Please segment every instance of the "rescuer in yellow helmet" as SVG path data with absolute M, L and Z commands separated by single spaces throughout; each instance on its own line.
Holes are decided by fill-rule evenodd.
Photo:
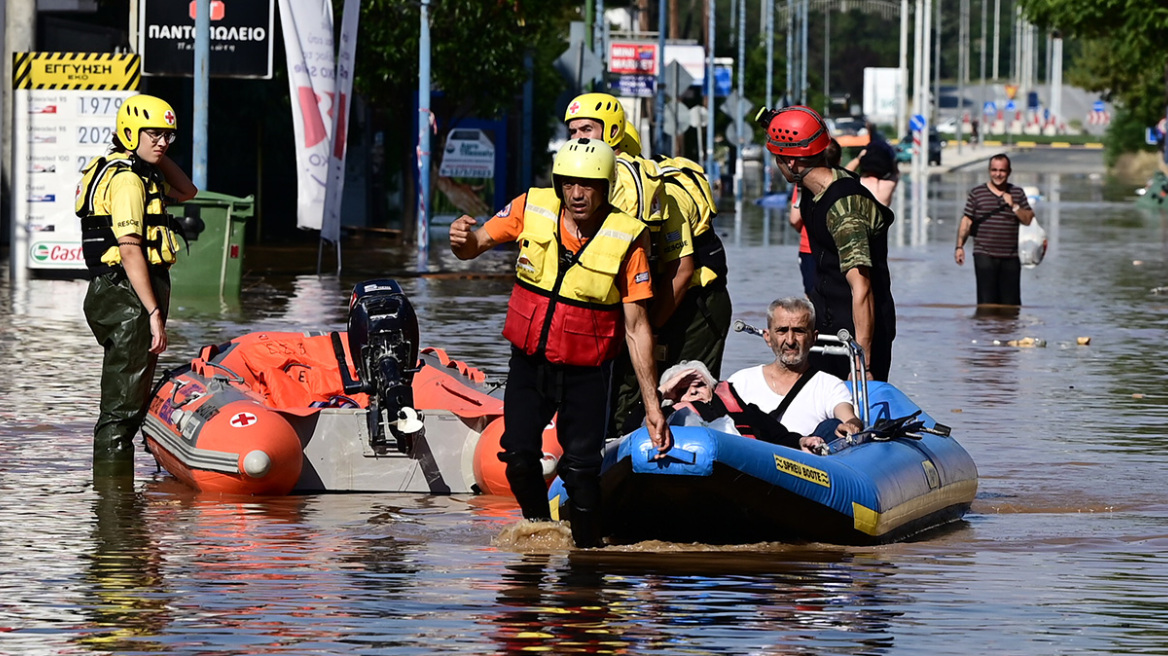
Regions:
M 511 356 L 504 400 L 504 432 L 500 442 L 509 485 L 528 521 L 550 520 L 551 515 L 541 463 L 543 430 L 558 411 L 557 430 L 563 453 L 557 469 L 569 495 L 568 511 L 574 542 L 581 548 L 601 545 L 600 478 L 611 363 L 626 344 L 647 406 L 646 423 L 660 455 L 671 449 L 672 437 L 657 400 L 652 331 L 649 324 L 648 301 L 652 297 L 647 230 L 642 222 L 614 208 L 610 201 L 618 161 L 611 147 L 599 139 L 581 138 L 567 141 L 555 157 L 552 170 L 553 188 L 530 188 L 477 230 L 477 219 L 464 215 L 452 222 L 450 230 L 451 251 L 460 259 L 471 259 L 500 244 L 515 241 L 521 243 L 515 267 L 516 278 L 502 335 L 511 343 Z
M 88 324 L 104 352 L 99 417 L 94 429 L 94 469 L 132 473 L 133 438 L 144 419 L 157 358 L 168 347 L 165 326 L 170 293 L 169 266 L 175 262 L 181 228 L 164 210 L 167 203 L 189 200 L 198 192 L 188 176 L 166 155 L 176 135 L 177 120 L 172 107 L 161 98 L 141 94 L 125 100 L 118 110 L 111 152 L 91 161 L 83 170 L 83 176 L 77 187 L 75 209 L 82 226 L 83 253 L 90 279 L 83 307 Z

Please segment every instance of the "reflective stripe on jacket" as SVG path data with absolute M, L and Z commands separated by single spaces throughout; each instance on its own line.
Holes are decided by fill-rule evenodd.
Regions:
M 573 257 L 562 245 L 559 234 L 560 201 L 552 189 L 532 189 L 527 194 L 523 228 L 519 238 L 521 246 L 516 265 L 517 281 L 510 298 L 503 336 L 530 356 L 542 352 L 549 362 L 581 366 L 598 366 L 617 356 L 624 336 L 622 300 L 617 283 L 622 264 L 646 227 L 639 221 L 614 209 L 605 219 L 597 233 Z
M 83 176 L 78 185 L 75 204 L 75 212 L 81 220 L 83 253 L 87 268 L 94 275 L 99 275 L 121 265 L 121 256 L 113 229 L 113 218 L 108 212 L 113 200 L 109 196 L 112 182 L 115 176 L 125 173 L 139 175 L 145 188 L 142 244 L 147 262 L 150 266 L 168 266 L 175 262 L 178 248 L 176 236 L 177 225 L 166 212 L 161 176 L 143 176 L 136 172 L 129 156 L 122 153 L 115 153 L 92 160 L 83 171 Z

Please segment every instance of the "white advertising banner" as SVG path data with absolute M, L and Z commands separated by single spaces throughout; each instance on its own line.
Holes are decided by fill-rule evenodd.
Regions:
M 332 143 L 321 233 L 323 239 L 336 243 L 340 237 L 341 211 L 345 173 L 345 163 L 347 148 L 347 125 L 349 116 L 360 6 L 360 0 L 345 0 L 343 10 L 339 52 L 337 57 L 336 78 L 336 110 L 333 115 Z
M 297 169 L 297 224 L 299 228 L 320 230 L 322 226 L 330 160 L 333 100 L 336 87 L 332 11 L 330 0 L 278 0 L 286 51 L 293 119 Z

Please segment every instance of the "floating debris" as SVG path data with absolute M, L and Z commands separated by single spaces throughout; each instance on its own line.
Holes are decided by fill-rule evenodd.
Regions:
M 1046 347 L 1047 343 L 1045 339 L 1029 337 L 1026 337 L 1021 339 L 1002 341 L 1004 340 L 993 340 L 993 344 L 999 346 L 1003 345 L 1022 348 Z
M 1077 345 L 1084 346 L 1091 344 L 1091 337 L 1086 336 L 1076 338 Z

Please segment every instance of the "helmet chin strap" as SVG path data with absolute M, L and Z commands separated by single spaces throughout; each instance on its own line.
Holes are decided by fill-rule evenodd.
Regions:
M 799 172 L 798 173 L 793 170 L 791 166 L 788 165 L 787 168 L 791 171 L 793 178 L 792 184 L 801 185 L 804 178 L 811 171 L 813 167 L 806 168 Z

